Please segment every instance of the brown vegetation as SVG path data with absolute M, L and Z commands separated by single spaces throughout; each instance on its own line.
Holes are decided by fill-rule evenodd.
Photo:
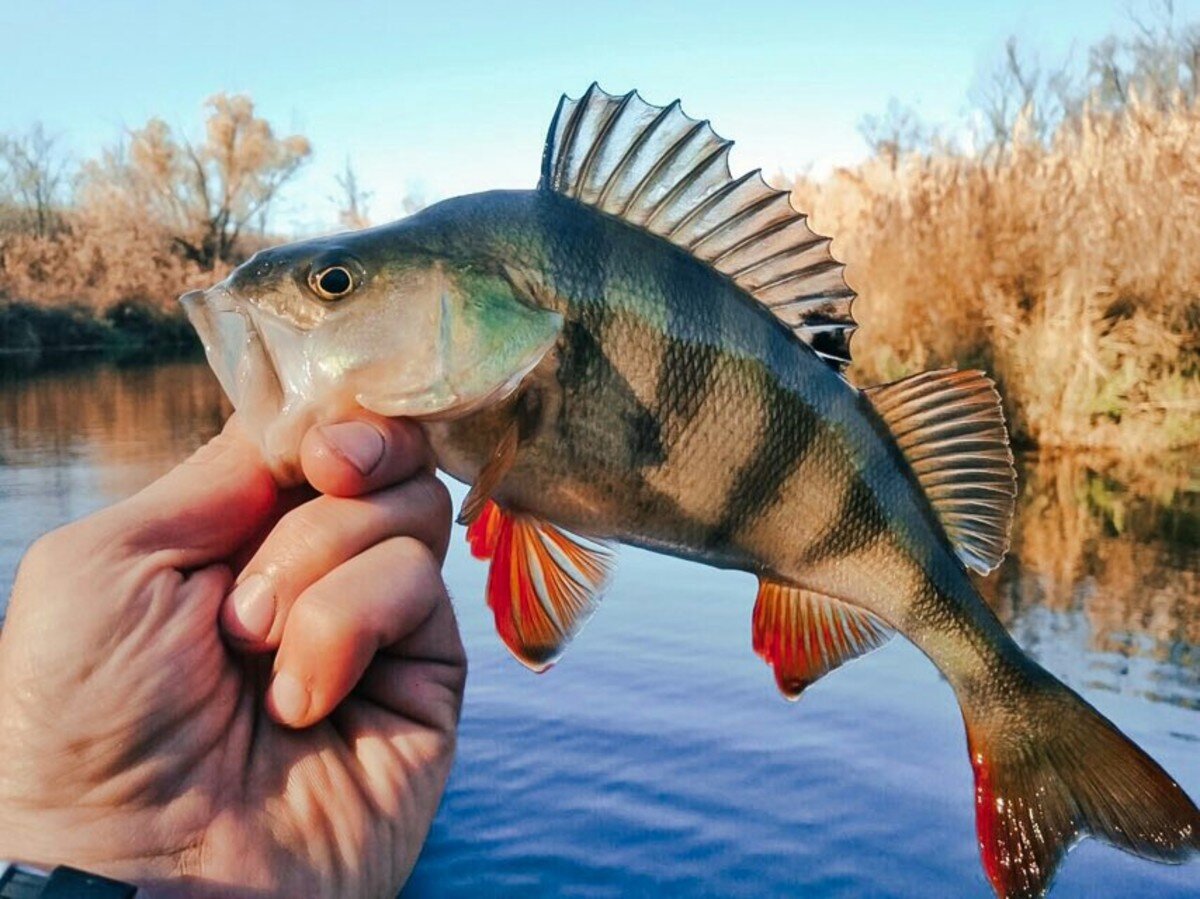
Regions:
M 0 163 L 10 182 L 0 202 L 0 295 L 71 317 L 84 308 L 100 321 L 112 321 L 114 308 L 143 307 L 142 321 L 160 318 L 168 327 L 162 335 L 179 337 L 176 299 L 185 289 L 213 282 L 260 244 L 272 200 L 311 152 L 307 140 L 298 136 L 278 138 L 247 97 L 218 95 L 209 100 L 205 140 L 197 144 L 173 134 L 162 120 L 153 120 L 79 170 L 71 203 L 61 198 L 63 163 L 40 128 L 0 145 Z M 10 306 L 0 309 L 0 326 L 19 318 L 23 326 L 0 327 L 0 339 L 11 333 L 43 344 L 57 335 L 28 331 L 35 314 Z
M 861 295 L 853 375 L 866 384 L 945 364 L 982 365 L 999 378 L 1017 437 L 1031 446 L 1111 450 L 1129 457 L 1200 443 L 1200 226 L 1200 28 L 1177 28 L 1168 0 L 1161 18 L 1091 47 L 1084 70 L 1041 67 L 1010 40 L 996 70 L 972 91 L 974 132 L 968 152 L 897 103 L 862 126 L 875 155 L 859 166 L 795 185 L 796 199 L 849 263 L 848 279 Z M 185 289 L 214 281 L 261 243 L 272 201 L 311 151 L 304 137 L 278 137 L 246 98 L 220 95 L 210 99 L 204 141 L 192 143 L 155 119 L 69 177 L 53 138 L 39 128 L 0 140 L 0 347 L 91 340 L 134 320 L 148 333 L 154 323 L 179 323 L 175 299 Z M 368 195 L 349 163 L 337 182 L 342 227 L 366 225 Z
M 835 237 L 835 252 L 849 261 L 848 278 L 861 295 L 855 314 L 863 326 L 854 343 L 855 376 L 865 384 L 940 365 L 984 365 L 1000 378 L 1017 435 L 1042 447 L 1106 448 L 1131 456 L 1200 443 L 1200 196 L 1200 105 L 1197 101 L 1200 32 L 1173 26 L 1168 6 L 1164 22 L 1138 26 L 1129 40 L 1108 39 L 1092 49 L 1083 83 L 1074 84 L 1068 68 L 1048 73 L 1026 60 L 1011 41 L 1001 67 L 975 94 L 984 131 L 975 135 L 976 151 L 962 152 L 897 104 L 884 116 L 864 121 L 864 134 L 877 150 L 872 160 L 819 182 L 805 180 L 795 185 L 796 204 L 810 211 L 816 228 Z
M 1089 108 L 1046 143 L 1020 139 L 998 159 L 942 153 L 875 159 L 821 183 L 797 185 L 798 205 L 812 210 L 815 227 L 834 236 L 837 253 L 850 261 L 849 278 L 861 295 L 855 314 L 864 326 L 855 339 L 856 374 L 868 383 L 943 364 L 983 364 L 1001 379 L 1017 432 L 1041 446 L 1107 447 L 1132 453 L 1200 442 L 1200 227 L 1200 109 L 1181 103 L 1161 108 L 1135 101 L 1119 114 Z

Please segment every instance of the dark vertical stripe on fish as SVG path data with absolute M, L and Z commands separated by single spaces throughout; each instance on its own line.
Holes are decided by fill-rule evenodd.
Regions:
M 700 296 L 703 286 L 696 283 L 699 269 L 695 259 L 677 251 L 664 254 L 655 274 L 658 290 L 662 296 L 683 294 L 678 301 L 666 304 L 665 344 L 656 387 L 654 410 L 670 449 L 670 444 L 684 433 L 708 398 L 714 386 L 714 374 L 722 350 L 711 342 L 713 335 L 720 334 L 720 304 L 709 302 L 684 301 Z
M 796 395 L 778 386 L 757 364 L 757 378 L 762 386 L 759 401 L 766 405 L 768 425 L 761 431 L 756 450 L 739 472 L 729 492 L 723 517 L 710 534 L 710 546 L 719 546 L 726 543 L 759 514 L 780 500 L 782 489 L 791 475 L 802 462 L 820 429 L 820 424 L 811 409 Z
M 802 564 L 815 565 L 827 560 L 853 555 L 876 541 L 889 527 L 882 505 L 865 479 L 858 474 L 854 474 L 848 480 L 841 496 L 837 512 L 828 519 L 829 524 L 824 533 L 811 543 L 802 555 Z
M 721 351 L 713 346 L 690 344 L 677 339 L 670 339 L 665 344 L 656 390 L 654 409 L 662 433 L 668 444 L 666 448 L 668 452 L 693 421 L 713 390 L 715 382 L 714 375 Z
M 592 326 L 581 320 L 569 320 L 564 324 L 560 362 L 557 375 L 562 389 L 563 403 L 560 407 L 557 426 L 565 451 L 582 465 L 596 464 L 626 470 L 661 464 L 666 455 L 658 421 L 638 400 L 628 383 L 612 365 L 594 335 Z M 593 459 L 588 451 L 597 447 L 596 428 L 605 432 L 608 439 L 605 444 L 611 451 Z M 575 430 L 582 426 L 593 428 L 577 435 Z

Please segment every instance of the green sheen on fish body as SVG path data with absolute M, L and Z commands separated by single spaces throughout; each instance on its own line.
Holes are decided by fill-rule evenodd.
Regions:
M 829 245 L 757 172 L 734 178 L 728 168 L 729 143 L 673 105 L 656 108 L 634 93 L 612 97 L 593 85 L 578 101 L 564 97 L 553 119 L 537 190 L 492 192 L 449 199 L 397 223 L 263 251 L 212 289 L 183 298 L 219 378 L 280 477 L 294 476 L 298 441 L 307 425 L 360 408 L 421 420 L 443 471 L 473 486 L 462 512 L 473 554 L 490 562 L 487 597 L 500 636 L 518 659 L 538 671 L 550 666 L 594 610 L 613 563 L 614 540 L 757 576 L 761 584 L 752 622 L 753 645 L 788 698 L 900 630 L 946 674 L 962 708 L 976 782 L 977 836 L 986 872 L 999 896 L 1040 896 L 1070 845 L 1090 834 L 1152 860 L 1177 862 L 1200 847 L 1200 811 L 1168 775 L 1083 700 L 1023 654 L 975 590 L 967 571 L 990 572 L 1006 553 L 1016 483 L 998 393 L 983 372 L 936 371 L 860 391 L 846 380 L 853 296 Z

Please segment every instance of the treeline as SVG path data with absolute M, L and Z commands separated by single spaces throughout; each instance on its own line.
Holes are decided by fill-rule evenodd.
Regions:
M 72 168 L 55 140 L 38 124 L 24 133 L 0 137 L 0 349 L 56 349 L 188 341 L 193 339 L 174 301 L 184 289 L 216 280 L 263 243 L 272 203 L 312 151 L 307 140 L 299 135 L 277 136 L 246 96 L 218 95 L 208 100 L 204 139 L 198 143 L 176 134 L 161 120 L 152 120 L 94 158 Z
M 812 210 L 815 226 L 834 237 L 835 252 L 849 261 L 848 278 L 859 294 L 854 376 L 864 384 L 942 365 L 980 365 L 998 375 L 1015 432 L 1026 445 L 1104 449 L 1136 460 L 1165 449 L 1200 445 L 1200 27 L 1178 27 L 1168 4 L 1153 22 L 1135 22 L 1126 37 L 1111 37 L 1091 48 L 1081 65 L 1042 66 L 1010 40 L 999 68 L 974 89 L 970 121 L 951 130 L 931 126 L 898 104 L 863 125 L 875 152 L 869 161 L 819 182 L 803 180 L 795 186 L 798 207 Z

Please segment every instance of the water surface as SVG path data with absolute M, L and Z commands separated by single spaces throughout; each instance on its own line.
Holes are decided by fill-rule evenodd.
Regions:
M 976 856 L 970 774 L 957 704 L 935 669 L 901 639 L 826 678 L 794 705 L 777 696 L 770 672 L 749 649 L 753 578 L 622 548 L 618 575 L 598 613 L 555 669 L 535 677 L 510 658 L 497 640 L 482 594 L 486 568 L 468 557 L 459 534 L 445 570 L 472 661 L 457 764 L 430 838 L 405 897 L 623 896 L 990 897 Z M 1194 796 L 1200 796 L 1200 461 L 1194 456 L 1156 459 L 1141 472 L 1072 459 L 1026 459 L 1014 553 L 982 589 L 1025 649 L 1138 740 Z M 0 371 L 0 594 L 6 597 L 20 553 L 37 534 L 134 491 L 216 431 L 227 410 L 206 367 L 198 362 L 121 366 L 101 364 L 54 372 Z M 1054 897 L 1128 896 L 1191 897 L 1200 894 L 1200 863 L 1176 868 L 1152 865 L 1090 841 L 1071 854 L 1055 886 Z

